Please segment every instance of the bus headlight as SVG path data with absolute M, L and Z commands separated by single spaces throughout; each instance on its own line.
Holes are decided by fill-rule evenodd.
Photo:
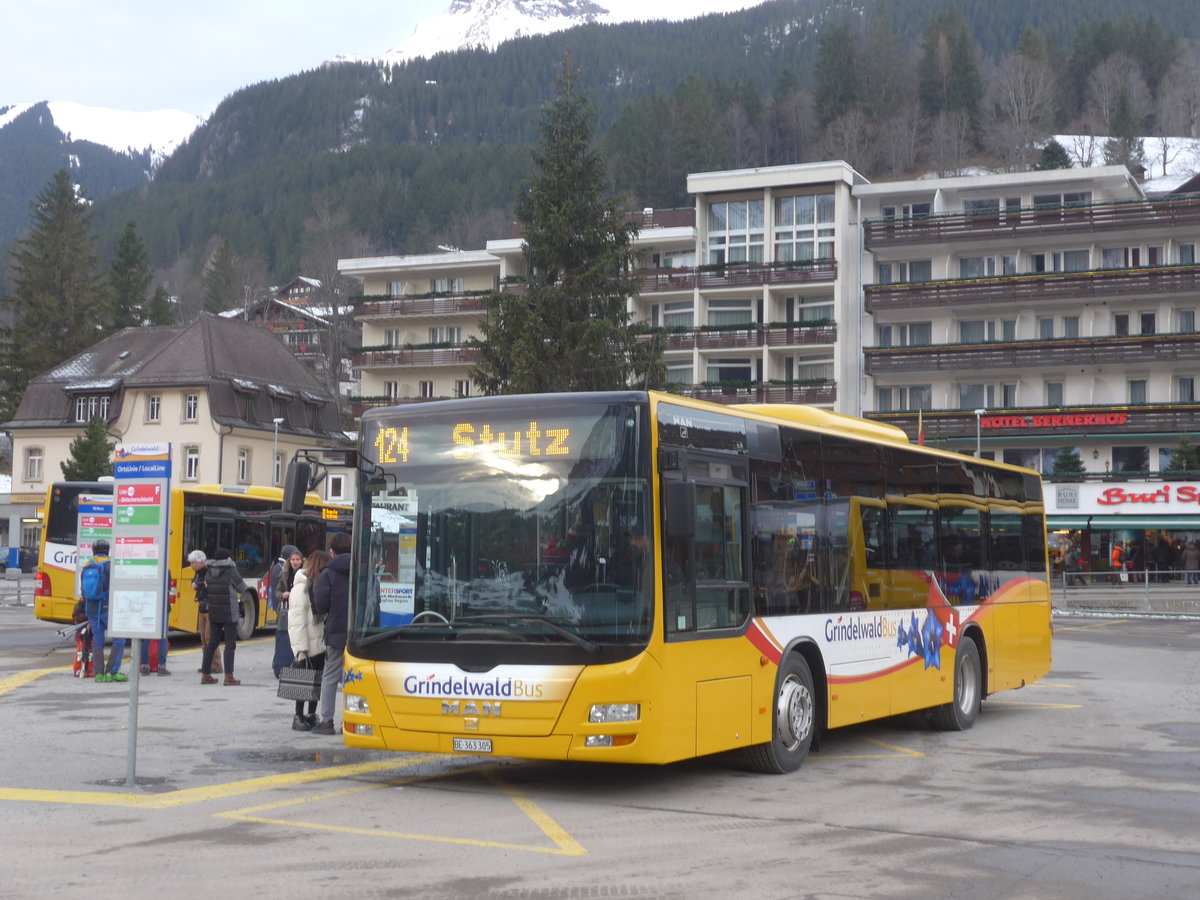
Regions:
M 592 704 L 589 715 L 589 722 L 596 723 L 631 722 L 640 719 L 640 704 L 621 703 L 623 704 Z
M 349 712 L 364 714 L 369 714 L 369 705 L 366 698 L 358 695 L 348 694 L 344 696 L 344 709 Z

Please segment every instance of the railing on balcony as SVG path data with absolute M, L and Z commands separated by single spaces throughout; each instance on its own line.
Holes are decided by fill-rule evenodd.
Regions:
M 878 348 L 864 348 L 865 372 L 870 375 L 905 372 L 979 370 L 996 368 L 1013 369 L 1031 369 L 1067 365 L 1141 364 L 1180 360 L 1194 361 L 1200 357 L 1200 333 L 1118 336 L 1043 340 Z
M 440 316 L 458 313 L 478 313 L 485 310 L 484 293 L 454 295 L 427 295 L 416 297 L 402 297 L 369 299 L 362 299 L 355 305 L 355 318 L 414 316 Z
M 974 442 L 979 433 L 985 439 L 998 435 L 1057 438 L 1085 434 L 1093 439 L 1110 437 L 1136 443 L 1139 434 L 1194 433 L 1200 412 L 1200 403 L 1135 406 L 1074 406 L 1067 408 L 1024 407 L 1014 408 L 987 408 L 980 420 L 988 425 L 977 432 L 978 423 L 973 410 L 909 410 L 894 412 L 866 412 L 864 417 L 901 427 L 915 442 L 919 417 L 927 444 Z
M 837 327 L 833 324 L 806 326 L 795 324 L 775 325 L 777 324 L 736 327 L 699 328 L 682 331 L 669 329 L 652 329 L 650 334 L 662 334 L 665 338 L 665 350 L 760 348 L 764 346 L 777 347 L 835 344 L 837 337 Z
M 954 305 L 989 305 L 1021 300 L 1036 302 L 1064 299 L 1075 300 L 1159 295 L 1193 292 L 1200 292 L 1200 265 L 1175 265 L 1129 269 L 1105 269 L 1076 273 L 1032 274 L 968 280 L 959 279 L 909 284 L 871 285 L 864 286 L 865 308 L 870 313 L 888 310 L 947 307 Z
M 642 294 L 670 291 L 732 287 L 799 284 L 815 282 L 831 282 L 837 278 L 837 264 L 833 258 L 800 263 L 733 263 L 720 266 L 703 266 L 691 268 L 642 269 L 636 273 L 640 279 Z
M 864 225 L 865 248 L 869 250 L 892 246 L 949 242 L 963 239 L 1017 237 L 1038 234 L 1066 234 L 1083 232 L 1114 231 L 1160 227 L 1192 226 L 1200 224 L 1200 194 L 1161 199 L 1057 206 L 1044 206 L 973 213 L 951 213 L 911 218 L 868 220 Z
M 475 349 L 462 346 L 450 346 L 438 348 L 422 348 L 400 347 L 389 349 L 358 350 L 351 354 L 352 365 L 356 368 L 369 368 L 411 366 L 450 366 L 473 365 L 477 360 L 478 354 Z
M 666 389 L 668 393 L 725 404 L 768 403 L 832 404 L 837 400 L 836 383 L 804 384 L 795 383 L 785 384 L 758 383 L 746 385 L 669 385 Z

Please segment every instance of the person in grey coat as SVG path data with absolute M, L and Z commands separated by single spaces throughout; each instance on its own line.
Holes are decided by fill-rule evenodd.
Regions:
M 227 548 L 219 548 L 212 559 L 207 563 L 205 580 L 210 631 L 210 638 L 204 649 L 202 657 L 202 684 L 218 683 L 211 673 L 212 661 L 218 645 L 224 641 L 224 685 L 239 685 L 241 681 L 234 677 L 234 662 L 238 623 L 240 619 L 240 595 L 248 590 Z

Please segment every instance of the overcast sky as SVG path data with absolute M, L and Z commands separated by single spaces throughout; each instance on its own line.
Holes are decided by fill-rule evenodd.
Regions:
M 138 112 L 172 108 L 206 117 L 224 97 L 249 84 L 310 69 L 337 55 L 378 57 L 410 36 L 417 21 L 447 10 L 451 0 L 344 0 L 335 3 L 310 0 L 45 0 L 5 3 L 0 19 L 4 39 L 0 54 L 0 108 L 6 104 L 61 100 Z

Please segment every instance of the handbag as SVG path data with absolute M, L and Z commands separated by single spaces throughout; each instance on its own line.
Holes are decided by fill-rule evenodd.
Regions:
M 283 699 L 295 701 L 316 701 L 320 698 L 322 670 L 311 666 L 306 661 L 281 668 L 277 691 L 277 696 Z

